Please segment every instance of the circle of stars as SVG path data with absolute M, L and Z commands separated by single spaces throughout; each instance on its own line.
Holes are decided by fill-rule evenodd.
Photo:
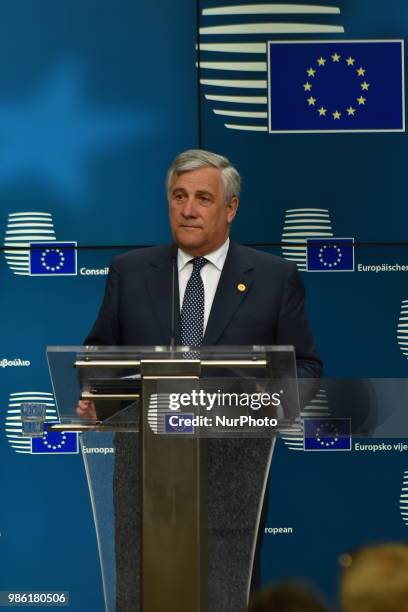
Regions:
M 340 248 L 335 244 L 331 245 L 325 245 L 319 249 L 318 257 L 323 266 L 330 268 L 335 267 L 339 265 L 343 256 Z M 325 261 L 325 255 L 327 255 L 327 248 L 330 251 L 334 250 L 336 255 L 336 261 L 330 262 Z
M 52 272 L 60 270 L 64 265 L 65 261 L 65 257 L 63 252 L 58 248 L 48 248 L 42 252 L 41 257 L 41 263 L 44 268 L 48 271 Z M 50 253 L 54 253 L 58 256 L 59 262 L 54 265 L 50 265 L 47 261 L 48 257 Z
M 308 79 L 303 85 L 304 92 L 309 95 L 306 100 L 309 107 L 316 109 L 320 117 L 332 117 L 333 121 L 337 121 L 341 120 L 342 116 L 355 117 L 359 107 L 365 107 L 367 100 L 366 96 L 371 84 L 366 79 L 366 69 L 361 66 L 359 68 L 355 58 L 351 56 L 343 59 L 339 53 L 336 52 L 328 58 L 322 56 L 316 59 L 316 63 L 317 67 L 310 66 L 306 71 Z M 361 91 L 360 95 L 350 102 L 349 107 L 345 109 L 337 108 L 331 111 L 317 100 L 313 93 L 313 80 L 316 80 L 319 70 L 324 70 L 328 65 L 333 64 L 341 65 L 342 63 L 352 70 L 359 80 Z
M 334 446 L 339 440 L 339 431 L 337 427 L 333 428 L 333 427 L 330 423 L 326 422 L 321 425 L 322 426 L 317 427 L 315 436 L 317 441 L 322 447 L 326 447 Z M 332 429 L 332 433 L 329 434 L 329 429 Z M 328 433 L 332 439 L 328 439 Z
M 60 449 L 66 444 L 67 437 L 65 433 L 63 432 L 58 436 L 60 441 L 58 443 L 55 436 L 56 432 L 52 432 L 52 435 L 46 433 L 44 434 L 42 440 L 45 447 L 51 450 L 55 450 Z

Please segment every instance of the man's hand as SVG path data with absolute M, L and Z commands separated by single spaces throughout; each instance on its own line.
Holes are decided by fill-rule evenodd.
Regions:
M 77 415 L 82 418 L 96 421 L 97 417 L 95 404 L 93 400 L 79 400 L 77 406 L 76 411 Z

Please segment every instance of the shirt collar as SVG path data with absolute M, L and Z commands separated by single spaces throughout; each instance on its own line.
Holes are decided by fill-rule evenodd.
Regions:
M 205 258 L 211 263 L 221 272 L 225 262 L 230 242 L 229 236 L 227 239 L 219 248 L 212 252 L 205 255 Z M 179 272 L 195 257 L 178 248 L 177 263 Z

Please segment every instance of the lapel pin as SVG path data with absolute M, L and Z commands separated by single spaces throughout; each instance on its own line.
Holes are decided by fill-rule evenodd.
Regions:
M 243 283 L 238 283 L 237 286 L 237 290 L 240 292 L 244 292 L 246 289 L 246 285 Z

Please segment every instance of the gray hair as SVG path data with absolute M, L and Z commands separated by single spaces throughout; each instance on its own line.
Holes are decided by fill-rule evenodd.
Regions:
M 208 167 L 220 168 L 223 182 L 226 202 L 228 202 L 234 197 L 239 197 L 241 185 L 241 178 L 237 170 L 226 157 L 205 150 L 197 149 L 192 149 L 183 152 L 176 157 L 169 169 L 166 178 L 166 186 L 167 194 L 169 194 L 171 184 L 174 178 L 186 172 Z

